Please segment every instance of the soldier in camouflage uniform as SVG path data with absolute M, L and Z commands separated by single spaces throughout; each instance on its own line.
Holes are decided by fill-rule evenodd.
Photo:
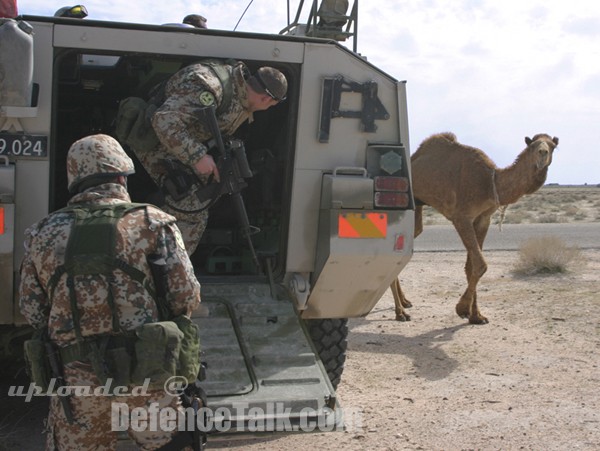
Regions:
M 174 158 L 192 169 L 204 183 L 212 175 L 218 183 L 219 177 L 217 166 L 212 156 L 208 153 L 206 144 L 212 137 L 208 126 L 198 112 L 212 105 L 216 107 L 219 129 L 223 135 L 231 135 L 247 120 L 252 123 L 254 112 L 265 110 L 285 99 L 287 88 L 287 80 L 281 72 L 271 67 L 260 67 L 253 76 L 242 61 L 231 65 L 222 63 L 221 67 L 227 72 L 227 81 L 222 80 L 211 65 L 203 63 L 194 64 L 177 71 L 166 84 L 164 99 L 152 117 L 152 126 L 160 142 L 158 149 L 133 149 L 143 165 L 158 186 L 162 186 L 165 170 L 160 161 L 166 158 Z M 177 218 L 177 223 L 182 233 L 187 250 L 190 255 L 195 251 L 205 228 L 208 218 L 207 202 L 201 202 L 192 193 L 181 200 L 160 206 Z M 227 89 L 232 91 L 228 97 Z
M 37 330 L 47 328 L 48 337 L 61 351 L 76 341 L 78 333 L 74 325 L 69 288 L 64 274 L 59 278 L 53 291 L 49 287 L 50 281 L 65 258 L 66 249 L 74 222 L 73 213 L 57 211 L 26 230 L 26 250 L 21 269 L 20 296 L 20 310 L 30 324 Z M 166 298 L 172 315 L 190 314 L 200 304 L 200 286 L 195 276 L 174 218 L 155 207 L 149 205 L 125 214 L 117 223 L 116 256 L 151 279 L 147 255 L 156 252 L 166 260 L 169 291 Z M 139 282 L 131 279 L 125 272 L 116 270 L 111 278 L 104 275 L 81 275 L 74 278 L 74 291 L 76 295 L 80 334 L 87 341 L 97 336 L 114 336 L 114 311 L 118 319 L 118 327 L 125 333 L 143 324 L 155 322 L 159 319 L 154 298 Z M 71 396 L 69 400 L 74 422 L 69 424 L 58 396 L 52 396 L 47 427 L 47 449 L 87 449 L 108 450 L 116 448 L 116 433 L 111 431 L 111 402 L 127 403 L 130 407 L 169 406 L 183 412 L 178 397 L 166 394 L 164 390 L 149 390 L 142 396 Z M 72 195 L 68 205 L 115 205 L 131 202 L 126 186 L 126 176 L 134 172 L 133 163 L 115 139 L 105 135 L 94 135 L 82 139 L 72 144 L 67 158 L 68 186 Z M 68 386 L 100 387 L 100 382 L 88 360 L 76 360 L 66 364 L 63 359 L 64 378 Z M 176 432 L 150 431 L 134 431 L 130 429 L 129 434 L 142 449 L 154 449 L 168 442 Z M 107 300 L 111 295 L 114 306 L 109 306 Z

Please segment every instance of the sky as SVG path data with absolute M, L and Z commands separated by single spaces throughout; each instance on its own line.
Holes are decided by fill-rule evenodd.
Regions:
M 482 149 L 501 168 L 510 165 L 525 147 L 525 138 L 542 132 L 558 137 L 560 142 L 548 173 L 547 183 L 572 184 L 600 184 L 600 144 L 589 144 L 600 137 L 600 0 L 411 0 L 363 1 L 359 2 L 357 51 L 394 78 L 407 81 L 410 140 L 412 152 L 430 134 L 452 131 L 462 143 Z M 295 17 L 298 0 L 287 0 L 83 0 L 91 19 L 156 24 L 180 22 L 186 14 L 197 13 L 207 17 L 209 28 L 250 32 L 278 33 Z M 52 0 L 17 0 L 20 14 L 51 15 L 62 6 L 73 4 Z M 302 17 L 306 19 L 310 2 L 306 1 Z M 353 49 L 351 40 L 343 44 Z

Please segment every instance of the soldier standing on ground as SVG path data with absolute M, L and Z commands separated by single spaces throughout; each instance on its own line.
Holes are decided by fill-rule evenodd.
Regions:
M 191 168 L 204 183 L 219 182 L 219 174 L 216 162 L 208 152 L 207 143 L 213 137 L 201 111 L 214 105 L 220 131 L 224 135 L 231 135 L 247 120 L 252 123 L 254 112 L 266 110 L 284 100 L 287 92 L 287 80 L 280 71 L 271 67 L 261 67 L 253 75 L 242 61 L 229 64 L 222 62 L 202 62 L 185 67 L 171 77 L 156 104 L 159 105 L 151 120 L 152 126 L 160 142 L 157 149 L 133 148 L 141 163 L 159 187 L 164 184 L 165 168 L 162 160 L 172 158 Z M 208 202 L 202 203 L 192 192 L 179 201 L 160 206 L 167 212 L 176 217 L 189 255 L 193 254 L 203 234 L 208 218 Z
M 162 258 L 167 289 L 165 300 L 170 316 L 188 316 L 200 304 L 200 288 L 173 217 L 150 205 L 137 204 L 117 221 L 110 223 L 119 208 L 132 206 L 127 189 L 127 176 L 134 172 L 134 165 L 116 140 L 106 135 L 94 135 L 79 140 L 71 146 L 67 159 L 68 189 L 73 196 L 65 209 L 53 213 L 28 229 L 25 244 L 26 250 L 21 269 L 19 309 L 35 330 L 44 333 L 62 361 L 62 376 L 67 386 L 102 387 L 96 361 L 119 366 L 115 372 L 123 375 L 122 368 L 129 369 L 128 352 L 136 345 L 132 332 L 150 324 L 157 325 L 160 317 L 156 294 L 158 283 L 152 278 L 149 255 Z M 162 389 L 149 388 L 143 396 L 52 396 L 47 427 L 47 449 L 73 450 L 84 449 L 115 450 L 117 438 L 111 423 L 111 405 L 115 402 L 125 403 L 132 408 L 172 408 L 181 413 L 180 398 L 167 393 Z M 175 433 L 150 427 L 143 431 L 128 430 L 130 435 L 142 449 L 154 449 L 168 442 Z M 80 214 L 86 216 L 90 211 L 108 219 L 110 226 L 95 223 L 93 236 L 79 225 Z M 101 248 L 92 243 L 112 234 L 114 246 Z M 109 359 L 109 352 L 124 352 L 116 362 Z M 84 257 L 76 267 L 70 267 L 68 263 L 76 257 Z M 109 266 L 98 272 L 96 260 Z M 108 377 L 117 377 L 110 370 Z

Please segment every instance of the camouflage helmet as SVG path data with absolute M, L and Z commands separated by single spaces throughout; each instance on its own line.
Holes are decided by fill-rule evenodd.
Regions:
M 107 135 L 98 134 L 85 137 L 73 143 L 69 150 L 67 158 L 67 167 L 68 189 L 71 194 L 77 192 L 81 184 L 86 181 L 98 176 L 102 177 L 110 176 L 115 177 L 121 175 L 129 175 L 135 173 L 134 164 L 130 157 L 126 154 L 119 143 L 113 138 Z
M 84 5 L 77 5 L 73 6 L 68 6 L 62 7 L 55 12 L 54 15 L 56 17 L 62 17 L 75 18 L 82 19 L 88 16 L 88 11 Z
M 276 69 L 271 67 L 266 66 L 260 68 L 255 72 L 254 77 L 258 84 L 258 86 L 253 86 L 253 88 L 259 92 L 264 92 L 266 93 L 275 100 L 279 102 L 285 100 L 288 86 L 287 80 L 283 73 Z

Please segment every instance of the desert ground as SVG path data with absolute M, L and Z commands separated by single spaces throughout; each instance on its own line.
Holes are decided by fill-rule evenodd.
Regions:
M 350 425 L 345 431 L 285 436 L 259 440 L 227 441 L 212 446 L 256 450 L 327 449 L 363 450 L 600 450 L 600 235 L 595 248 L 583 250 L 564 273 L 528 276 L 517 275 L 514 271 L 519 259 L 518 251 L 485 252 L 488 270 L 479 283 L 478 300 L 481 311 L 491 321 L 486 325 L 472 325 L 455 314 L 454 307 L 465 287 L 464 269 L 465 252 L 417 252 L 401 274 L 403 289 L 413 304 L 410 322 L 395 322 L 393 298 L 389 289 L 367 317 L 349 320 L 347 360 L 338 393 L 342 408 L 361 412 L 361 425 Z M 578 222 L 600 222 L 600 186 L 561 187 L 548 186 L 512 205 L 506 212 L 505 223 Z M 429 224 L 450 224 L 431 210 L 425 217 Z
M 472 325 L 455 314 L 454 307 L 464 289 L 464 252 L 417 252 L 401 274 L 403 289 L 413 304 L 410 322 L 395 322 L 393 299 L 389 290 L 368 316 L 349 320 L 347 360 L 338 393 L 340 407 L 357 414 L 359 419 L 338 432 L 286 435 L 257 439 L 209 441 L 208 449 L 280 450 L 313 449 L 376 450 L 545 450 L 600 450 L 600 249 L 600 235 L 596 245 L 582 251 L 564 273 L 524 276 L 515 274 L 514 269 L 519 257 L 519 251 L 486 251 L 488 270 L 479 283 L 478 300 L 482 312 L 491 321 L 486 325 Z M 504 222 L 600 222 L 600 187 L 546 187 L 509 208 Z M 15 404 L 3 405 L 0 426 L 0 449 L 37 449 L 42 442 L 40 416 L 32 413 L 32 409 L 44 409 L 39 402 L 24 409 Z M 425 223 L 442 224 L 444 220 L 431 213 Z M 6 418 L 20 419 L 17 426 Z

